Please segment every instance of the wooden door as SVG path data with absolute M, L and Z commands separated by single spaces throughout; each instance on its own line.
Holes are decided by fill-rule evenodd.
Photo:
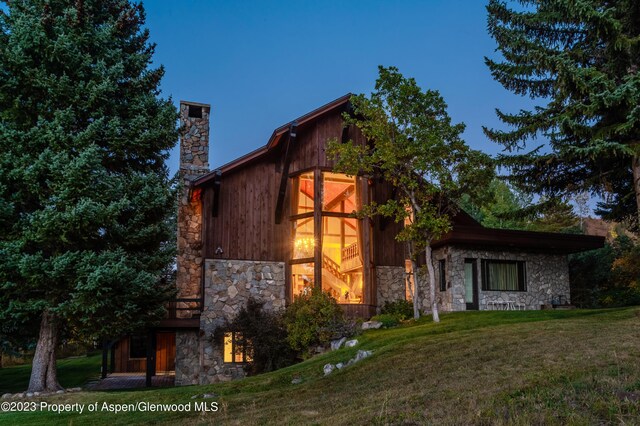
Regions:
M 156 373 L 163 373 L 175 371 L 175 359 L 176 355 L 175 332 L 157 332 L 156 339 L 157 344 L 156 349 Z

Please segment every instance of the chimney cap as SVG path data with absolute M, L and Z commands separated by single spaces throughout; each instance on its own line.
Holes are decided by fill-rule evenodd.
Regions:
M 180 103 L 180 105 L 189 105 L 200 106 L 210 108 L 211 105 L 209 104 L 201 103 L 190 101 L 181 100 Z

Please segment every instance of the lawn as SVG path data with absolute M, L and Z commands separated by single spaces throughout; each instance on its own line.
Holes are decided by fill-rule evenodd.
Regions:
M 97 379 L 100 375 L 101 363 L 101 354 L 97 354 L 89 356 L 74 357 L 62 359 L 57 361 L 59 379 L 62 386 L 66 388 L 70 388 L 82 386 L 91 380 Z M 25 365 L 13 366 L 0 369 L 0 394 L 21 392 L 26 390 L 28 386 L 31 369 L 30 363 Z
M 89 424 L 106 425 L 146 423 L 165 424 L 326 424 L 330 425 L 355 424 L 640 424 L 640 308 L 604 310 L 505 312 L 471 312 L 444 314 L 440 324 L 434 324 L 427 318 L 395 329 L 370 331 L 360 336 L 358 347 L 338 350 L 276 372 L 238 381 L 213 385 L 120 392 L 88 392 L 49 397 L 47 403 L 77 403 L 85 407 L 84 414 L 43 412 L 0 414 L 0 423 L 27 424 Z M 128 404 L 140 402 L 184 404 L 185 412 L 136 411 L 115 414 L 102 404 Z M 349 360 L 358 349 L 374 350 L 373 356 L 353 366 L 323 378 L 322 365 Z M 195 402 L 218 403 L 216 412 L 195 411 Z M 215 399 L 191 398 L 202 393 L 216 393 Z M 97 412 L 87 412 L 89 404 L 98 402 Z M 302 384 L 291 384 L 292 378 L 302 378 Z

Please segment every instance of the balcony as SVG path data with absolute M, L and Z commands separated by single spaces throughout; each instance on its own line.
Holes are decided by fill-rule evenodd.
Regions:
M 167 316 L 160 321 L 159 328 L 200 328 L 200 316 L 202 309 L 202 299 L 198 297 L 196 298 L 177 298 L 167 303 Z

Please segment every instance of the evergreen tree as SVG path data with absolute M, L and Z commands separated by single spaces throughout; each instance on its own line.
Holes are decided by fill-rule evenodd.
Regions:
M 479 151 L 471 150 L 460 137 L 465 124 L 453 124 L 447 112 L 447 106 L 439 92 L 432 90 L 422 91 L 413 78 L 406 78 L 394 67 L 379 67 L 379 73 L 374 92 L 368 97 L 362 95 L 352 96 L 353 115 L 345 114 L 346 125 L 356 125 L 371 145 L 365 146 L 349 141 L 345 145 L 333 140 L 329 145 L 328 153 L 337 157 L 335 169 L 350 175 L 365 174 L 372 175 L 377 174 L 397 189 L 397 197 L 382 204 L 372 203 L 363 207 L 359 214 L 363 216 L 383 215 L 405 223 L 405 227 L 396 238 L 409 244 L 412 257 L 414 284 L 413 288 L 414 318 L 419 317 L 420 299 L 416 261 L 420 253 L 424 254 L 428 273 L 431 308 L 434 321 L 439 321 L 435 288 L 435 269 L 432 256 L 431 244 L 451 229 L 452 219 L 458 211 L 458 203 L 464 193 L 474 196 L 488 183 L 493 175 L 493 165 L 489 157 Z
M 158 98 L 163 68 L 150 68 L 154 47 L 144 26 L 145 15 L 142 6 L 125 0 L 11 0 L 0 15 L 0 324 L 7 330 L 40 321 L 29 391 L 58 390 L 55 362 L 56 347 L 62 332 L 85 340 L 112 337 L 141 327 L 164 313 L 162 302 L 168 298 L 170 285 L 163 277 L 174 256 L 172 235 L 175 195 L 164 163 L 177 138 L 175 109 L 170 101 Z
M 529 111 L 524 110 L 514 113 L 497 112 L 499 118 L 512 128 L 506 131 L 485 129 L 486 134 L 494 141 L 503 144 L 509 153 L 499 159 L 511 167 L 513 180 L 524 189 L 545 195 L 550 199 L 585 190 L 598 195 L 613 194 L 600 207 L 610 218 L 619 219 L 631 215 L 637 223 L 640 212 L 640 74 L 640 2 L 633 0 L 518 0 L 518 7 L 510 7 L 502 0 L 489 0 L 488 30 L 497 42 L 503 60 L 485 59 L 493 77 L 506 88 L 520 95 L 528 95 L 546 104 Z M 537 137 L 549 138 L 549 147 L 524 150 Z

